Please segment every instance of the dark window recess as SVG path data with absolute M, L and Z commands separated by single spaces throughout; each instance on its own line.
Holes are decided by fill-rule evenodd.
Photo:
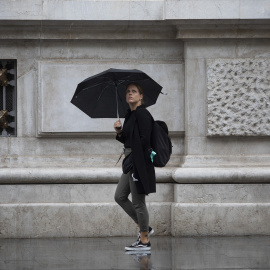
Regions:
M 16 103 L 17 97 L 16 99 L 17 89 L 17 60 L 0 60 L 0 137 L 12 136 L 16 136 L 17 108 Z

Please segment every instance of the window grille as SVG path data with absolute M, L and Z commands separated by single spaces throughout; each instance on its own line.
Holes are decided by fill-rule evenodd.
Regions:
M 17 107 L 16 103 L 17 81 L 17 60 L 0 60 L 0 137 L 12 136 L 16 136 L 16 129 Z

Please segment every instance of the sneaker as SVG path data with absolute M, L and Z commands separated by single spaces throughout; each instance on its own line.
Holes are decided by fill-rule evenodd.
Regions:
M 134 245 L 132 244 L 131 246 L 125 247 L 125 250 L 136 250 L 140 251 L 138 250 L 143 251 L 150 250 L 151 248 L 150 240 L 147 244 L 144 244 L 140 241 L 139 241 Z
M 133 247 L 137 245 L 137 244 L 140 240 L 140 231 L 139 231 L 137 239 L 134 243 L 129 246 Z M 154 233 L 154 229 L 153 228 L 149 226 L 148 235 L 149 236 L 150 236 Z

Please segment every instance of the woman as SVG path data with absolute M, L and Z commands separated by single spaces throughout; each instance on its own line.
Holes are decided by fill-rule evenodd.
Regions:
M 124 144 L 125 152 L 125 156 L 132 152 L 132 169 L 126 174 L 123 173 L 119 181 L 115 194 L 115 200 L 134 221 L 138 226 L 140 230 L 137 241 L 130 246 L 124 248 L 127 250 L 150 250 L 151 248 L 149 237 L 154 231 L 149 225 L 149 216 L 145 201 L 145 196 L 156 191 L 156 184 L 155 171 L 150 156 L 152 152 L 150 140 L 152 128 L 153 119 L 150 113 L 145 108 L 143 104 L 143 91 L 139 84 L 135 83 L 130 83 L 126 89 L 126 101 L 129 105 L 130 108 L 125 117 L 123 128 L 119 118 L 114 124 L 114 128 L 117 134 L 116 139 Z M 132 202 L 127 198 L 131 192 L 132 198 Z

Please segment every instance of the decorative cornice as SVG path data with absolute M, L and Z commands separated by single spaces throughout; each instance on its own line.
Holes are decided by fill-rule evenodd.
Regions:
M 70 21 L 69 20 L 63 21 L 56 20 L 46 21 L 0 21 L 0 39 L 6 40 L 9 39 L 16 40 L 20 39 L 29 40 L 45 40 L 49 39 L 58 40 L 78 40 L 115 39 L 113 40 L 122 39 L 130 40 L 137 39 L 198 39 L 221 38 L 270 38 L 270 21 L 268 20 L 177 20 L 143 21 Z
M 147 22 L 143 23 L 117 22 L 101 22 L 85 21 L 81 22 L 67 21 L 43 21 L 21 22 L 15 21 L 8 23 L 0 20 L 0 39 L 10 39 L 41 40 L 51 39 L 56 40 L 94 40 L 111 39 L 115 40 L 120 39 L 175 39 L 176 35 L 176 28 L 173 24 L 169 24 L 162 22 L 151 23 Z

